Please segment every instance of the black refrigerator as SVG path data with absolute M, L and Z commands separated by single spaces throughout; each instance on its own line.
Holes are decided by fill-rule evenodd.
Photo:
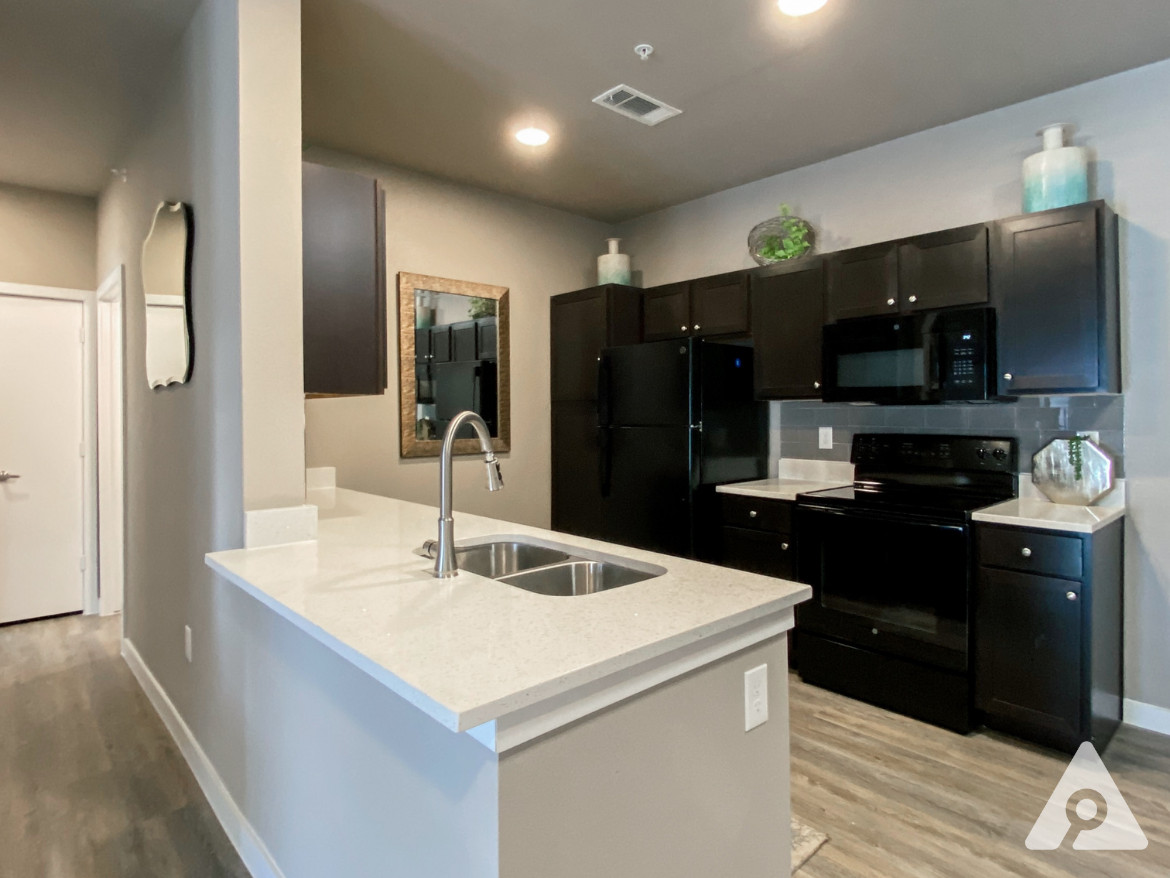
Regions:
M 554 404 L 554 529 L 679 556 L 695 556 L 704 517 L 704 506 L 717 484 L 761 478 L 766 474 L 767 422 L 765 405 L 754 400 L 751 347 L 682 339 L 603 349 L 598 362 L 596 410 L 575 410 L 576 403 Z

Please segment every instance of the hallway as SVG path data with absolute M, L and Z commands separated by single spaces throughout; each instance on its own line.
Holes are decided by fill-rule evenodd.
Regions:
M 174 743 L 119 654 L 120 617 L 73 616 L 0 628 L 0 853 L 0 878 L 164 878 L 175 876 L 244 878 L 247 874 Z

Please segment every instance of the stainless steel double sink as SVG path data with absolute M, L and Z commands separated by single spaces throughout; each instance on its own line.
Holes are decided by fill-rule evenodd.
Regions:
M 528 537 L 499 536 L 461 543 L 454 548 L 459 569 L 514 586 L 538 594 L 553 596 L 573 596 L 590 594 L 631 584 L 663 575 L 667 570 L 658 566 Z M 428 556 L 429 544 L 418 552 Z

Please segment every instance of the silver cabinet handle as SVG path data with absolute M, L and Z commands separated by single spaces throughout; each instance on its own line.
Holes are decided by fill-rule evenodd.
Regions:
M 19 474 L 10 473 L 4 470 L 0 470 L 0 482 L 5 482 L 21 478 Z
M 753 519 L 757 517 L 758 513 L 756 510 L 749 510 L 749 517 Z
M 1021 555 L 1025 558 L 1030 558 L 1032 555 L 1032 551 L 1029 547 L 1024 547 L 1021 551 Z
M 890 306 L 894 306 L 896 303 L 896 299 L 892 298 L 887 299 L 887 304 Z
M 1011 381 L 1013 378 L 1013 374 L 1009 372 L 1003 374 L 1003 376 L 1005 380 Z
M 813 384 L 814 389 L 820 389 L 821 385 L 821 381 L 814 381 Z
M 782 542 L 780 547 L 782 551 L 788 551 L 790 546 L 791 545 L 787 542 Z
M 699 331 L 701 328 L 700 324 L 694 324 L 693 329 L 693 331 Z
M 908 302 L 913 303 L 917 302 L 917 297 L 916 295 L 912 295 L 908 297 Z
M 1071 590 L 1066 593 L 1066 600 L 1073 601 L 1077 600 L 1077 594 Z
M 686 332 L 687 330 L 687 326 L 685 325 L 680 326 L 680 328 L 681 331 Z

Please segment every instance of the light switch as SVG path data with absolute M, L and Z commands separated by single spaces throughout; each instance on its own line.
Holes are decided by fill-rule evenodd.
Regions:
M 764 664 L 745 672 L 744 678 L 745 696 L 745 731 L 749 731 L 768 721 L 767 665 Z
M 819 427 L 819 448 L 823 450 L 831 450 L 833 446 L 833 427 Z

